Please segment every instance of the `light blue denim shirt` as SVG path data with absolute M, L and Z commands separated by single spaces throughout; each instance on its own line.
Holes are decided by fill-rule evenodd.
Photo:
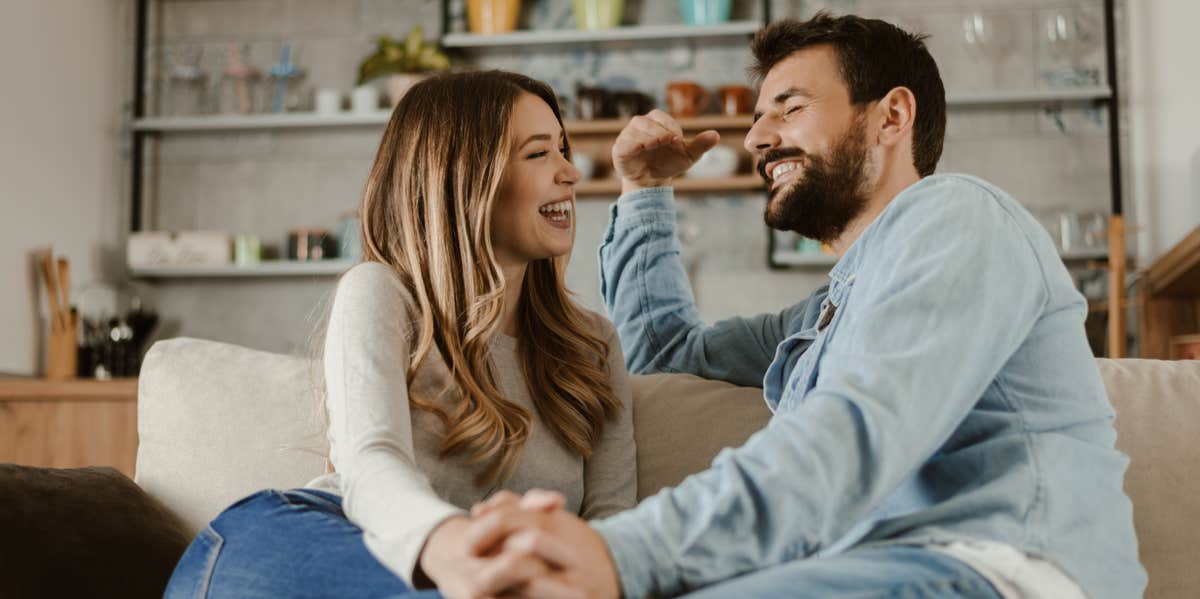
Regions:
M 633 372 L 685 372 L 744 385 L 761 385 L 774 418 L 740 448 L 721 451 L 711 468 L 645 500 L 638 508 L 592 524 L 607 540 L 627 597 L 675 593 L 788 561 L 866 544 L 924 544 L 973 539 L 1005 543 L 1055 563 L 1095 599 L 1140 597 L 1148 578 L 1138 561 L 1131 504 L 1121 485 L 1129 459 L 1115 448 L 1114 414 L 1084 335 L 1085 306 L 1044 228 L 1010 196 L 979 178 L 948 174 L 926 177 L 897 196 L 830 271 L 830 283 L 782 313 L 724 320 L 708 327 L 699 318 L 679 255 L 672 190 L 660 187 L 626 194 L 616 204 L 600 253 L 602 295 L 619 332 L 628 367 Z

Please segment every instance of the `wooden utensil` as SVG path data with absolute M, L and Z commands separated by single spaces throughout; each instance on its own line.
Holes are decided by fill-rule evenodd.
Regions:
M 57 281 L 53 264 L 52 250 L 47 249 L 40 252 L 39 263 L 45 284 L 51 324 L 51 330 L 55 331 L 65 328 L 66 324 L 63 320 L 59 308 L 59 297 Z
M 71 321 L 70 315 L 71 313 L 70 294 L 71 288 L 70 284 L 69 261 L 64 257 L 57 258 L 57 282 L 61 301 L 60 312 L 63 321 L 70 329 Z

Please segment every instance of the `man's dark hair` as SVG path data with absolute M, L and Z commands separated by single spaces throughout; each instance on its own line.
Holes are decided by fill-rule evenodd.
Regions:
M 942 152 L 946 123 L 945 91 L 936 63 L 924 44 L 925 35 L 908 33 L 884 21 L 850 15 L 835 17 L 822 10 L 808 20 L 787 19 L 771 23 L 755 35 L 751 47 L 755 62 L 751 67 L 751 75 L 760 82 L 774 66 L 801 49 L 821 44 L 831 44 L 838 58 L 841 75 L 849 91 L 851 103 L 857 105 L 881 99 L 893 88 L 906 87 L 914 94 L 917 108 L 913 131 L 913 163 L 920 176 L 932 175 Z

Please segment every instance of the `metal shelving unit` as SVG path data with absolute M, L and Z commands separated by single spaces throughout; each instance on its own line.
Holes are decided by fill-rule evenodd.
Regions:
M 133 118 L 131 129 L 131 190 L 129 222 L 130 231 L 143 230 L 145 144 L 147 138 L 179 132 L 247 131 L 310 128 L 382 127 L 391 113 L 322 115 L 308 114 L 221 115 L 186 117 L 147 117 L 144 91 L 147 75 L 146 54 L 150 0 L 136 0 Z M 1119 91 L 1117 87 L 1114 11 L 1114 0 L 1104 0 L 1106 75 L 1107 85 L 1073 89 L 1026 89 L 948 92 L 947 103 L 949 107 L 1068 105 L 1080 104 L 1101 106 L 1107 109 L 1111 199 L 1110 246 L 1114 251 L 1063 255 L 1065 261 L 1108 260 L 1110 273 L 1110 298 L 1122 297 L 1125 266 L 1124 230 L 1119 138 Z M 600 32 L 561 31 L 524 31 L 492 37 L 450 31 L 449 1 L 442 0 L 442 44 L 461 52 L 525 46 L 548 48 L 569 44 L 649 43 L 699 37 L 714 41 L 749 36 L 771 20 L 769 0 L 761 0 L 761 20 L 741 21 L 713 27 L 697 27 L 678 25 L 622 27 Z M 341 261 L 307 263 L 265 262 L 254 267 L 225 266 L 130 269 L 133 277 L 160 279 L 193 278 L 335 276 L 351 264 Z M 678 186 L 681 192 L 762 191 L 763 183 L 753 174 L 715 180 L 681 179 Z M 795 254 L 776 247 L 775 236 L 769 233 L 767 263 L 774 268 L 829 268 L 835 261 L 832 257 Z M 749 129 L 750 117 L 701 117 L 691 120 L 685 129 Z M 568 122 L 568 130 L 577 135 L 617 134 L 623 125 L 623 120 Z M 1122 310 L 1109 310 L 1109 356 L 1124 355 L 1124 322 Z M 616 181 L 598 180 L 580 184 L 579 195 L 611 195 L 620 192 Z

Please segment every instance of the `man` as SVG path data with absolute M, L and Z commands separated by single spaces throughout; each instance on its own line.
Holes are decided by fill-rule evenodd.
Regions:
M 744 140 L 769 188 L 766 223 L 828 243 L 840 257 L 828 285 L 782 313 L 702 324 L 677 254 L 671 181 L 718 140 L 715 131 L 685 141 L 677 123 L 659 111 L 632 120 L 613 146 L 614 165 L 624 184 L 600 253 L 603 296 L 620 333 L 630 370 L 686 372 L 745 385 L 760 385 L 775 416 L 741 448 L 726 450 L 704 471 L 614 517 L 588 525 L 561 512 L 534 511 L 554 504 L 543 496 L 501 496 L 489 504 L 476 541 L 480 551 L 497 546 L 539 554 L 558 570 L 524 588 L 528 594 L 560 592 L 564 583 L 595 597 L 670 595 L 694 591 L 696 597 L 1140 597 L 1147 577 L 1138 563 L 1131 504 L 1121 488 L 1127 458 L 1114 448 L 1113 414 L 1082 329 L 1086 307 L 1044 230 L 1014 199 L 979 178 L 934 174 L 946 128 L 944 90 L 935 63 L 920 39 L 881 21 L 821 14 L 808 21 L 777 21 L 756 34 L 752 48 L 761 85 L 754 124 Z

